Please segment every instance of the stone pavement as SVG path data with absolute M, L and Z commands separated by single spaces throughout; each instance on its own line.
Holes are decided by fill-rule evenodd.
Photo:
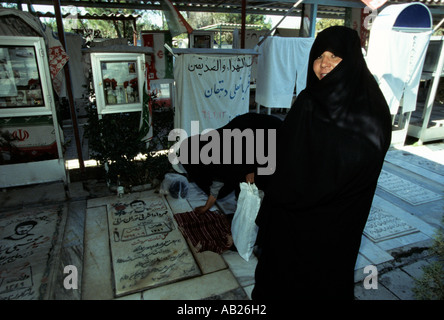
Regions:
M 355 269 L 355 298 L 361 300 L 413 300 L 414 278 L 419 278 L 422 273 L 421 267 L 433 261 L 434 257 L 430 255 L 429 250 L 436 228 L 443 228 L 442 219 L 444 204 L 444 143 L 435 143 L 418 147 L 408 146 L 400 150 L 394 149 L 389 151 L 377 189 L 370 217 L 375 224 L 367 223 Z M 115 299 L 107 219 L 106 220 L 107 205 L 118 198 L 109 190 L 104 182 L 91 179 L 81 182 L 74 182 L 64 186 L 61 182 L 6 189 L 0 193 L 0 220 L 11 211 L 24 211 L 56 204 L 64 206 L 67 213 L 60 250 L 53 253 L 58 257 L 52 266 L 46 285 L 48 299 Z M 210 252 L 197 253 L 189 242 L 188 243 L 201 270 L 201 275 L 122 296 L 116 299 L 160 300 L 176 300 L 223 299 L 236 300 L 249 299 L 254 285 L 254 272 L 257 260 L 254 254 L 248 262 L 244 260 L 234 251 L 228 251 L 220 255 Z M 173 212 L 178 213 L 201 204 L 207 199 L 199 189 L 191 187 L 187 201 L 167 200 Z M 78 273 L 77 289 L 66 289 L 66 266 L 74 266 Z M 376 273 L 368 270 L 368 266 L 377 267 L 377 289 L 366 289 L 364 285 L 367 277 Z M 235 206 L 234 197 L 218 205 L 218 209 L 227 213 L 234 212 Z M 140 191 L 125 195 L 127 200 L 143 197 L 151 191 Z M 0 282 L 0 298 L 7 296 L 7 291 Z M 325 268 L 328 272 L 328 261 Z
M 444 143 L 436 143 L 419 146 L 405 146 L 400 150 L 392 149 L 388 152 L 382 173 L 393 175 L 387 179 L 381 176 L 379 180 L 373 206 L 381 208 L 391 215 L 402 220 L 392 223 L 402 227 L 397 231 L 407 230 L 405 234 L 396 234 L 391 238 L 376 242 L 369 241 L 373 248 L 371 253 L 365 249 L 369 238 L 364 237 L 359 254 L 369 259 L 371 254 L 378 253 L 378 257 L 373 260 L 378 270 L 378 290 L 364 289 L 363 279 L 369 272 L 360 274 L 359 257 L 357 263 L 355 277 L 355 298 L 362 300 L 411 300 L 415 299 L 412 289 L 415 285 L 414 279 L 418 279 L 423 275 L 422 267 L 437 259 L 430 255 L 429 248 L 432 243 L 435 232 L 438 228 L 443 229 L 442 221 L 444 210 Z M 406 226 L 415 228 L 409 231 Z

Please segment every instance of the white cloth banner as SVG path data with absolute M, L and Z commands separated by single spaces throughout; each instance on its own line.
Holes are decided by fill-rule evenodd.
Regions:
M 189 137 L 191 133 L 191 121 L 199 121 L 199 131 L 192 134 L 200 133 L 203 129 L 215 129 L 223 126 L 236 117 L 249 111 L 250 82 L 251 73 L 252 55 L 215 56 L 211 55 L 183 54 L 176 58 L 174 73 L 176 84 L 175 117 L 175 128 L 185 129 Z
M 431 34 L 431 31 L 419 33 L 407 33 L 389 30 L 371 30 L 368 53 L 366 59 L 369 69 L 376 78 L 388 104 L 392 115 L 397 114 L 400 104 L 401 99 L 403 96 L 403 113 L 414 111 L 416 108 L 417 95 L 424 62 Z
M 259 52 L 257 71 L 256 96 L 255 101 L 261 105 L 270 108 L 290 108 L 296 85 L 296 96 L 306 87 L 307 69 L 310 50 L 315 38 L 296 38 L 274 37 L 268 37 L 261 46 Z
M 409 3 L 408 4 L 392 5 L 385 8 L 375 19 L 372 25 L 370 33 L 368 49 L 366 60 L 369 69 L 378 82 L 381 90 L 389 106 L 391 115 L 397 114 L 402 97 L 403 98 L 402 113 L 414 111 L 416 107 L 417 94 L 424 62 L 432 30 L 427 28 L 420 29 L 418 28 L 407 31 L 399 30 L 394 30 L 393 27 L 400 14 L 411 5 L 418 5 Z

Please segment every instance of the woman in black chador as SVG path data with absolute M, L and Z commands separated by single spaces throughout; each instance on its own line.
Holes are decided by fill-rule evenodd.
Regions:
M 259 164 L 256 157 L 257 148 L 261 144 L 264 150 L 264 155 L 268 155 L 273 151 L 269 151 L 268 145 L 275 145 L 276 141 L 272 140 L 268 141 L 268 130 L 277 130 L 282 124 L 282 120 L 274 116 L 254 113 L 247 113 L 236 117 L 224 126 L 215 130 L 220 138 L 219 150 L 213 151 L 219 154 L 220 164 L 204 164 L 200 158 L 196 163 L 192 163 L 191 158 L 192 156 L 191 139 L 196 138 L 199 144 L 198 152 L 201 153 L 202 149 L 209 143 L 207 139 L 201 139 L 201 135 L 188 138 L 182 142 L 180 149 L 188 147 L 186 163 L 181 163 L 187 172 L 188 178 L 196 183 L 202 191 L 209 195 L 205 205 L 194 208 L 194 211 L 198 214 L 204 213 L 214 205 L 217 199 L 222 199 L 234 191 L 237 199 L 240 191 L 239 183 L 244 182 L 255 183 L 260 190 L 264 190 L 270 178 L 270 175 L 258 175 L 257 171 L 259 167 L 267 167 L 268 164 Z M 231 156 L 227 164 L 222 164 L 223 160 L 223 153 L 227 151 L 224 146 L 223 131 L 230 130 L 238 129 L 242 132 L 247 129 L 251 129 L 254 137 L 251 145 L 247 146 L 251 141 L 242 141 L 241 150 L 235 150 L 233 142 L 229 147 Z M 258 129 L 264 130 L 264 141 L 255 135 Z M 240 164 L 235 163 L 234 157 L 239 155 L 243 156 Z M 247 153 L 254 158 L 253 163 L 247 163 Z M 275 157 L 275 154 L 269 156 Z
M 387 104 L 376 82 L 367 67 L 361 51 L 360 40 L 357 32 L 345 27 L 331 27 L 319 33 L 310 51 L 306 89 L 300 93 L 282 125 L 277 146 L 276 171 L 266 189 L 264 201 L 256 221 L 259 227 L 258 243 L 262 250 L 255 273 L 256 282 L 252 295 L 253 299 L 354 299 L 354 268 L 360 245 L 362 234 L 369 212 L 384 158 L 391 142 L 391 118 Z

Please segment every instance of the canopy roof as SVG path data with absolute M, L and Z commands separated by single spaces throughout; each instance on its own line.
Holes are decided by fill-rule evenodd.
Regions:
M 59 0 L 61 6 L 91 7 L 137 9 L 142 10 L 163 10 L 159 1 L 137 0 Z M 218 12 L 237 13 L 241 13 L 242 9 L 242 0 L 192 0 L 185 2 L 172 0 L 173 3 L 179 11 Z M 317 16 L 322 17 L 341 18 L 345 13 L 345 7 L 365 8 L 365 4 L 359 0 L 306 0 L 302 3 L 309 4 L 316 4 L 319 6 Z M 246 0 L 246 14 L 283 15 L 292 7 L 296 0 Z M 417 2 L 421 2 L 427 5 L 433 14 L 444 14 L 444 0 L 422 0 Z M 32 4 L 53 5 L 54 0 L 31 0 Z M 400 3 L 415 2 L 407 0 L 389 1 L 385 5 Z M 300 6 L 292 12 L 292 15 L 301 15 L 302 6 Z M 10 3 L 24 3 L 27 1 L 19 0 L 4 1 Z

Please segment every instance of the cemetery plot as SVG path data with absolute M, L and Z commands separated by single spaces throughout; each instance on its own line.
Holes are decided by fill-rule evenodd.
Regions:
M 382 209 L 372 206 L 363 234 L 374 242 L 378 242 L 389 239 L 406 235 L 411 233 L 418 232 L 419 230 L 411 226 L 402 220 L 397 217 L 393 216 L 386 212 Z
M 0 222 L 0 300 L 40 300 L 49 298 L 51 281 L 55 273 L 55 265 L 59 254 L 61 238 L 66 220 L 66 213 L 62 205 L 38 209 L 24 209 L 20 211 L 4 214 Z
M 137 199 L 127 203 L 123 201 L 110 204 L 107 209 L 112 264 L 114 276 L 115 295 L 118 296 L 155 287 L 180 280 L 200 275 L 201 273 L 186 242 L 174 221 L 173 214 L 162 196 L 153 193 L 142 199 Z
M 443 197 L 439 194 L 424 188 L 416 184 L 384 170 L 382 170 L 378 182 L 378 187 L 407 202 L 414 206 L 438 200 L 439 200 Z

